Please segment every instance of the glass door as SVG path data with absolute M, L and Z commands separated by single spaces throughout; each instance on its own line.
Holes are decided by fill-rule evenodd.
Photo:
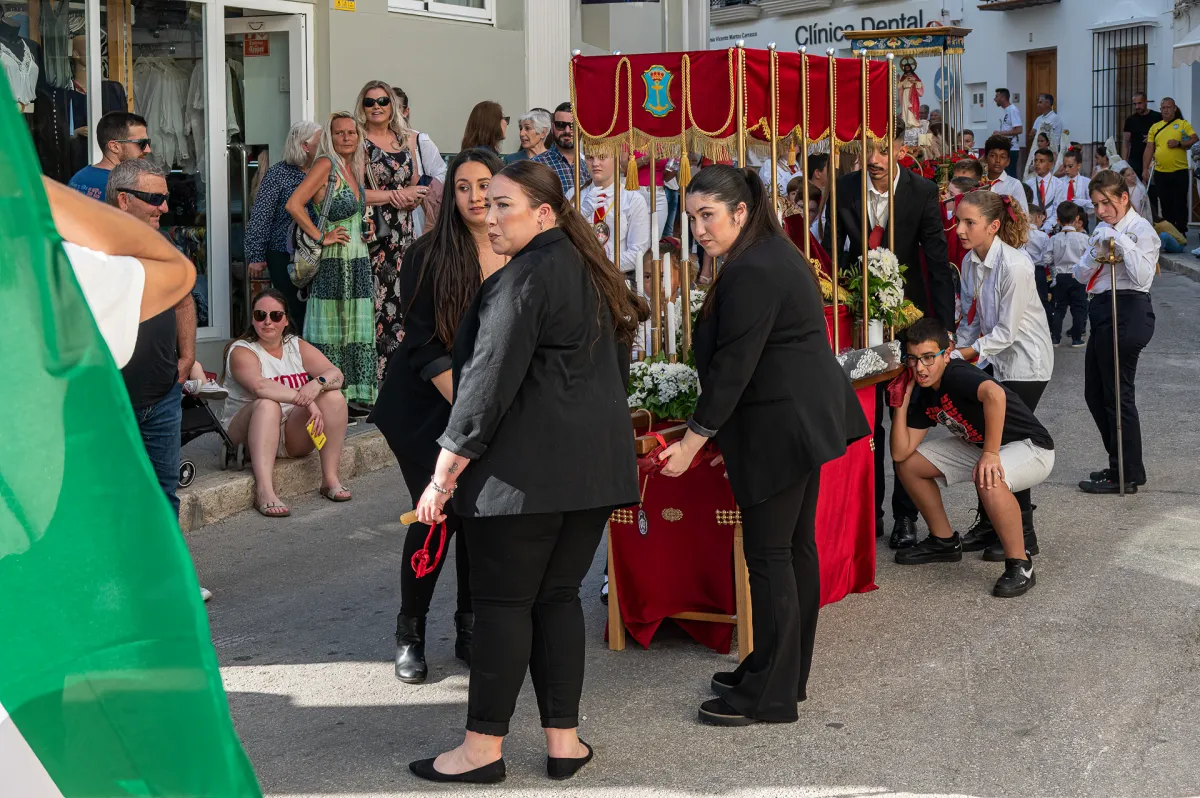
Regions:
M 240 334 L 249 324 L 249 297 L 270 283 L 266 275 L 261 280 L 248 274 L 244 238 L 257 187 L 269 167 L 283 158 L 286 138 L 292 124 L 312 115 L 306 16 L 299 14 L 270 14 L 226 8 L 224 76 L 226 115 L 225 125 L 228 162 L 229 330 L 231 337 Z

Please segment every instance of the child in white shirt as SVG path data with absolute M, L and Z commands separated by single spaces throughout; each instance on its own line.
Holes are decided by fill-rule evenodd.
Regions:
M 1052 310 L 1050 299 L 1050 253 L 1051 243 L 1050 236 L 1043 230 L 1046 220 L 1045 210 L 1039 205 L 1030 205 L 1028 239 L 1021 249 L 1028 255 L 1034 266 L 1035 285 L 1049 321 Z
M 1054 236 L 1051 243 L 1051 259 L 1054 273 L 1053 296 L 1053 307 L 1050 323 L 1052 341 L 1057 346 L 1061 341 L 1062 328 L 1067 310 L 1071 311 L 1072 325 L 1069 331 L 1072 348 L 1084 347 L 1083 336 L 1086 330 L 1088 302 L 1086 288 L 1073 275 L 1074 267 L 1084 258 L 1089 246 L 1089 239 L 1084 231 L 1087 219 L 1082 207 L 1072 201 L 1065 201 L 1058 206 L 1057 214 L 1061 232 Z
M 1033 191 L 1033 204 L 1039 205 L 1043 208 L 1045 216 L 1052 220 L 1056 219 L 1056 210 L 1058 203 L 1062 200 L 1065 189 L 1063 182 L 1052 174 L 1055 157 L 1054 153 L 1048 149 L 1039 149 L 1033 154 L 1035 174 L 1025 182 Z M 1053 227 L 1053 221 L 1048 226 Z M 1049 228 L 1043 228 L 1048 232 Z

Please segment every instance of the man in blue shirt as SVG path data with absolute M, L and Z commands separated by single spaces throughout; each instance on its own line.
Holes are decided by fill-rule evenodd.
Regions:
M 106 201 L 106 188 L 112 169 L 121 162 L 145 158 L 151 151 L 151 141 L 148 135 L 146 120 L 139 115 L 124 111 L 113 111 L 102 116 L 96 126 L 97 139 L 103 156 L 98 163 L 86 166 L 77 172 L 68 182 L 69 187 L 102 202 Z
M 578 157 L 574 136 L 572 108 L 570 102 L 564 102 L 555 109 L 552 121 L 554 144 L 551 148 L 536 156 L 531 160 L 550 166 L 559 177 L 564 194 L 570 194 L 574 186 L 574 166 Z M 590 174 L 585 163 L 580 161 L 580 180 L 584 182 L 591 180 Z

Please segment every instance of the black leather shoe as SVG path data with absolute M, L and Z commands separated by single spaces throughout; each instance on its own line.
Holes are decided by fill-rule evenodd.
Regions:
M 594 751 L 588 743 L 580 739 L 579 742 L 587 748 L 588 752 L 586 756 L 579 758 L 565 758 L 547 757 L 547 776 L 554 780 L 564 780 L 570 778 L 593 759 Z
M 463 660 L 469 667 L 470 663 L 474 616 L 472 612 L 455 613 L 456 640 L 454 649 L 456 658 Z
M 710 685 L 713 693 L 719 696 L 724 696 L 735 687 L 739 684 L 740 678 L 735 670 L 728 672 L 718 672 L 713 674 Z
M 879 538 L 883 537 L 885 533 L 884 528 L 885 522 L 883 517 L 877 517 L 875 523 L 875 536 Z
M 1100 495 L 1115 495 L 1120 493 L 1120 485 L 1118 480 L 1116 478 L 1109 480 L 1084 480 L 1079 483 L 1079 488 L 1086 493 Z M 1136 494 L 1138 491 L 1138 483 L 1127 479 L 1125 486 L 1125 494 Z
M 939 562 L 957 562 L 962 560 L 962 550 L 960 536 L 956 531 L 949 540 L 935 537 L 931 534 L 914 546 L 896 553 L 895 560 L 897 564 L 906 565 L 912 565 Z
M 700 722 L 710 725 L 729 727 L 737 727 L 751 725 L 758 722 L 755 718 L 745 716 L 730 706 L 722 698 L 715 698 L 703 703 L 699 709 L 698 718 Z
M 1032 510 L 1022 512 L 1022 522 L 1025 548 L 1027 556 L 1040 554 L 1036 532 L 1033 521 Z M 1003 545 L 997 537 L 996 541 L 987 547 L 983 552 L 982 559 L 991 562 L 1003 562 L 1007 559 L 1005 554 Z
M 993 596 L 1006 598 L 1022 596 L 1037 583 L 1031 560 L 1005 559 L 1006 568 L 1004 573 L 995 584 L 993 591 Z
M 985 512 L 977 509 L 975 521 L 961 539 L 963 552 L 970 552 L 986 549 L 999 539 L 992 524 Z
M 889 547 L 893 549 L 904 549 L 917 545 L 917 540 L 916 523 L 915 519 L 904 518 L 896 518 L 889 542 Z
M 1119 478 L 1118 469 L 1108 468 L 1102 470 L 1089 473 L 1089 480 L 1094 482 L 1101 481 L 1117 482 Z M 1127 479 L 1125 483 L 1141 486 L 1146 485 L 1146 479 L 1144 476 L 1140 479 Z
M 476 769 L 459 774 L 447 774 L 437 771 L 434 767 L 434 758 L 411 762 L 409 766 L 412 773 L 420 778 L 435 782 L 454 783 L 492 784 L 502 782 L 506 779 L 506 768 L 504 760 L 500 759 Z
M 428 674 L 424 648 L 426 619 L 399 615 L 397 619 L 395 673 L 397 679 L 410 684 L 417 684 L 425 681 Z

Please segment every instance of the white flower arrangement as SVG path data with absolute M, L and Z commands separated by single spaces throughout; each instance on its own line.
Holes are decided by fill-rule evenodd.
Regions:
M 670 363 L 661 357 L 632 363 L 630 371 L 628 402 L 630 408 L 640 408 L 648 410 L 661 419 L 687 419 L 694 410 L 699 393 L 698 375 L 694 368 L 684 363 Z
M 867 256 L 869 304 L 868 317 L 893 324 L 897 322 L 897 315 L 905 301 L 902 286 L 903 275 L 906 270 L 890 250 L 880 247 L 870 251 Z M 862 304 L 862 278 L 860 257 L 857 268 L 851 272 L 848 287 L 852 293 L 851 308 L 857 312 L 861 312 Z

